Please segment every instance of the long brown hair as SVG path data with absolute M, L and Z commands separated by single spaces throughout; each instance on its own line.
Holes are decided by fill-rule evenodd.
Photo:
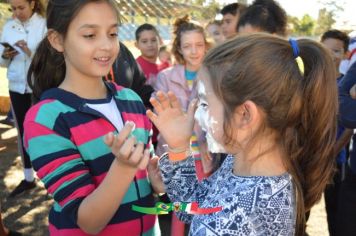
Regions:
M 46 5 L 44 1 L 44 0 L 27 0 L 30 4 L 33 1 L 34 1 L 35 5 L 34 6 L 33 12 L 35 12 L 43 17 L 45 17 L 45 11 Z
M 305 228 L 304 214 L 320 199 L 326 185 L 329 181 L 333 171 L 334 159 L 332 151 L 336 137 L 336 130 L 338 103 L 337 99 L 336 74 L 331 57 L 327 51 L 318 43 L 307 39 L 299 39 L 300 56 L 304 63 L 305 73 L 301 72 L 295 59 L 292 48 L 288 41 L 278 37 L 266 34 L 253 34 L 253 35 L 237 37 L 209 51 L 202 64 L 208 71 L 214 92 L 224 105 L 224 130 L 227 140 L 231 140 L 231 132 L 230 122 L 234 109 L 247 100 L 251 100 L 266 113 L 264 126 L 273 129 L 278 135 L 277 142 L 287 155 L 284 161 L 287 171 L 292 175 L 296 196 L 297 222 L 296 234 L 301 235 Z

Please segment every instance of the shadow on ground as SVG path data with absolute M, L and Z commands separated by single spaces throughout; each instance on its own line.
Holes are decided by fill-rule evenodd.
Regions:
M 5 226 L 12 230 L 20 232 L 24 235 L 48 235 L 48 212 L 53 201 L 47 196 L 46 191 L 40 183 L 38 183 L 38 187 L 12 198 L 8 198 L 9 194 L 23 178 L 22 167 L 20 156 L 18 155 L 16 131 L 13 127 L 6 125 L 0 124 L 0 192 L 1 212 Z

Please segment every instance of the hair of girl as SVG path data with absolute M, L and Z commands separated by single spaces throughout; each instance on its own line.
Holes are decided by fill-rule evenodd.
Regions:
M 43 17 L 45 17 L 46 11 L 45 6 L 46 8 L 46 4 L 42 1 L 44 0 L 26 0 L 30 3 L 33 1 L 35 2 L 35 5 L 33 11 L 42 16 Z
M 255 0 L 253 4 L 248 7 L 241 16 L 237 26 L 237 30 L 242 26 L 249 24 L 254 27 L 266 32 L 283 36 L 287 35 L 287 15 L 285 11 L 278 3 L 273 0 Z
M 38 46 L 28 71 L 27 78 L 29 85 L 33 91 L 33 96 L 35 103 L 39 100 L 41 95 L 45 90 L 59 86 L 64 79 L 66 72 L 66 68 L 63 53 L 56 51 L 49 42 L 47 37 L 45 37 Z M 116 12 L 118 17 L 118 22 L 120 22 L 120 17 L 114 0 L 49 0 L 47 8 L 47 27 L 48 31 L 56 31 L 65 39 L 70 23 L 84 6 L 89 3 L 96 2 L 108 2 Z
M 156 27 L 151 24 L 146 23 L 141 25 L 136 29 L 135 34 L 136 41 L 138 41 L 140 37 L 140 35 L 142 32 L 147 30 L 148 31 L 153 31 L 158 37 L 160 40 L 160 36 L 158 31 Z
M 181 39 L 183 34 L 189 31 L 195 31 L 200 33 L 204 36 L 204 40 L 206 45 L 206 48 L 209 48 L 209 44 L 204 29 L 199 23 L 191 21 L 188 15 L 185 15 L 184 17 L 176 19 L 173 25 L 173 31 L 174 37 L 172 45 L 172 53 L 174 56 L 176 61 L 180 64 L 184 65 L 185 63 L 183 56 L 180 51 L 181 51 Z
M 291 45 L 284 39 L 271 35 L 260 33 L 238 37 L 214 48 L 208 52 L 203 62 L 203 66 L 207 69 L 214 92 L 224 105 L 224 130 L 226 143 L 231 143 L 231 121 L 234 109 L 245 101 L 250 100 L 263 110 L 265 119 L 263 126 L 257 133 L 265 132 L 266 127 L 275 131 L 277 135 L 276 142 L 285 152 L 284 164 L 287 170 L 292 176 L 295 188 L 297 216 L 296 235 L 304 233 L 305 222 L 304 215 L 320 199 L 325 187 L 332 175 L 334 163 L 333 148 L 336 138 L 336 129 L 338 104 L 337 97 L 337 89 L 335 83 L 336 73 L 331 56 L 321 44 L 307 39 L 298 40 L 300 56 L 303 60 L 305 71 L 303 76 L 295 59 Z M 251 145 L 258 134 L 251 138 Z
M 211 21 L 210 21 L 206 24 L 205 29 L 206 29 L 211 25 L 216 25 L 221 26 L 222 25 L 222 21 L 218 20 L 213 20 Z

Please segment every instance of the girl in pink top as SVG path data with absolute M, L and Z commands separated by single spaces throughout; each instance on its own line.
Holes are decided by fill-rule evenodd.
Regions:
M 161 91 L 166 92 L 171 91 L 177 96 L 183 108 L 187 110 L 189 102 L 197 96 L 196 83 L 196 74 L 201 65 L 206 52 L 209 47 L 203 27 L 196 23 L 197 22 L 190 21 L 188 16 L 177 19 L 174 24 L 174 38 L 172 48 L 172 53 L 177 64 L 160 72 L 157 77 L 157 81 L 154 87 L 156 91 Z M 200 156 L 208 158 L 205 141 L 199 139 L 200 134 L 199 127 L 195 127 L 195 132 L 196 131 L 191 140 L 191 146 L 197 160 L 197 169 L 201 169 Z M 158 145 L 156 150 L 156 154 L 161 155 L 166 151 L 164 147 L 165 142 L 159 135 L 158 140 Z

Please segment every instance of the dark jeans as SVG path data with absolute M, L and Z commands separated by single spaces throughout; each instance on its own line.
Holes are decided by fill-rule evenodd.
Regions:
M 356 174 L 352 172 L 348 165 L 346 165 L 346 173 L 344 181 L 341 183 L 338 201 L 338 207 L 336 215 L 336 234 L 334 235 L 341 236 L 349 236 L 356 235 Z
M 24 147 L 23 142 L 23 138 L 24 130 L 23 125 L 26 113 L 29 109 L 30 108 L 32 103 L 31 100 L 31 94 L 22 94 L 15 92 L 9 91 L 13 111 L 15 115 L 15 120 L 17 129 L 21 139 L 20 142 L 21 142 L 19 146 L 21 147 L 22 151 L 22 155 L 24 168 L 32 168 L 31 162 L 29 157 Z
M 343 171 L 343 166 L 338 164 L 336 173 L 334 175 L 333 179 L 333 183 L 327 185 L 325 191 L 324 190 L 325 207 L 327 215 L 327 219 L 329 232 L 330 236 L 332 236 L 336 235 L 336 217 L 338 205 L 340 188 L 341 187 L 342 179 L 341 177 L 344 170 Z

